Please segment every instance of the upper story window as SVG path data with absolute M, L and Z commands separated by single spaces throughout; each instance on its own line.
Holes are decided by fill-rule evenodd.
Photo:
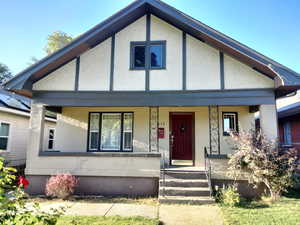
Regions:
M 149 65 L 150 69 L 165 69 L 166 67 L 166 41 L 151 41 L 150 43 L 149 50 L 149 54 L 146 50 L 146 42 L 131 42 L 130 57 L 131 60 L 130 65 L 130 69 L 137 70 L 142 70 L 146 69 L 147 65 Z M 149 60 L 149 62 L 146 61 Z
M 238 117 L 236 112 L 223 112 L 222 116 L 223 118 L 223 135 L 225 136 L 229 136 L 230 134 L 230 132 L 238 132 Z
M 120 112 L 102 113 L 94 112 L 90 113 L 89 124 L 89 134 L 88 151 L 132 151 L 133 133 L 133 113 L 127 112 Z
M 0 150 L 7 150 L 8 148 L 8 142 L 9 136 L 10 124 L 6 123 L 1 123 L 0 126 Z

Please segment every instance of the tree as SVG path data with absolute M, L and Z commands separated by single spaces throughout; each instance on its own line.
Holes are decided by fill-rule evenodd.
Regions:
M 47 37 L 47 43 L 44 49 L 48 55 L 51 54 L 56 51 L 60 49 L 69 43 L 73 40 L 73 37 L 69 35 L 64 32 L 60 31 L 55 31 Z
M 11 72 L 7 66 L 5 64 L 1 63 L 0 64 L 0 85 L 2 84 L 9 79 L 13 77 L 12 73 Z
M 40 60 L 35 57 L 33 55 L 30 59 L 30 62 L 27 63 L 29 66 L 34 64 Z
M 229 160 L 229 175 L 235 179 L 242 175 L 246 177 L 249 183 L 253 183 L 256 188 L 261 183 L 265 184 L 271 196 L 272 200 L 276 200 L 282 193 L 287 191 L 288 188 L 293 186 L 297 180 L 295 176 L 297 170 L 299 157 L 297 155 L 297 149 L 280 149 L 279 145 L 274 141 L 269 140 L 266 136 L 261 133 L 253 131 L 249 131 L 248 133 L 242 132 L 239 134 L 233 134 L 231 135 L 233 139 L 236 151 Z

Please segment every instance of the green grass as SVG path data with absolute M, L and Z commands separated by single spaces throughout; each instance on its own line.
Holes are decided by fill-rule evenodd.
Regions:
M 245 202 L 239 207 L 235 207 L 231 208 L 223 206 L 221 207 L 226 225 L 296 225 L 300 224 L 300 193 L 294 194 L 284 197 L 277 201 L 273 203 L 265 201 L 261 201 Z
M 130 217 L 110 216 L 106 217 L 102 216 L 62 216 L 57 223 L 57 225 L 158 225 L 159 223 L 160 222 L 156 219 L 152 219 L 143 217 Z

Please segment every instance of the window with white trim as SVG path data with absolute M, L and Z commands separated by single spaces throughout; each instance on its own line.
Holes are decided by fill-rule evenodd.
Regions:
M 89 117 L 88 146 L 88 151 L 132 151 L 133 133 L 133 113 L 123 112 L 92 112 Z
M 8 150 L 8 142 L 9 138 L 10 124 L 2 122 L 1 121 L 0 128 L 0 150 Z
M 48 141 L 48 150 L 53 150 L 54 148 L 54 142 L 55 134 L 55 130 L 54 128 L 50 128 L 49 130 Z
M 225 136 L 229 136 L 230 134 L 230 132 L 238 132 L 238 120 L 237 116 L 238 117 L 236 112 L 223 112 L 222 116 L 223 118 L 223 135 Z

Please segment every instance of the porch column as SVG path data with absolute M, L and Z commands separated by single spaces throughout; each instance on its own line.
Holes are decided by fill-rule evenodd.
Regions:
M 43 104 L 36 103 L 32 100 L 31 109 L 31 113 L 29 125 L 29 134 L 27 148 L 27 162 L 32 157 L 36 157 L 39 153 L 39 151 L 42 151 L 43 144 L 44 128 L 45 108 Z
M 272 140 L 277 139 L 278 137 L 278 127 L 277 112 L 275 103 L 270 105 L 260 105 L 259 109 L 260 111 L 260 128 L 263 134 L 267 136 L 266 137 Z
M 149 107 L 149 151 L 152 152 L 157 152 L 159 151 L 158 144 L 158 124 L 159 120 L 158 116 L 159 112 L 158 111 L 158 107 Z

